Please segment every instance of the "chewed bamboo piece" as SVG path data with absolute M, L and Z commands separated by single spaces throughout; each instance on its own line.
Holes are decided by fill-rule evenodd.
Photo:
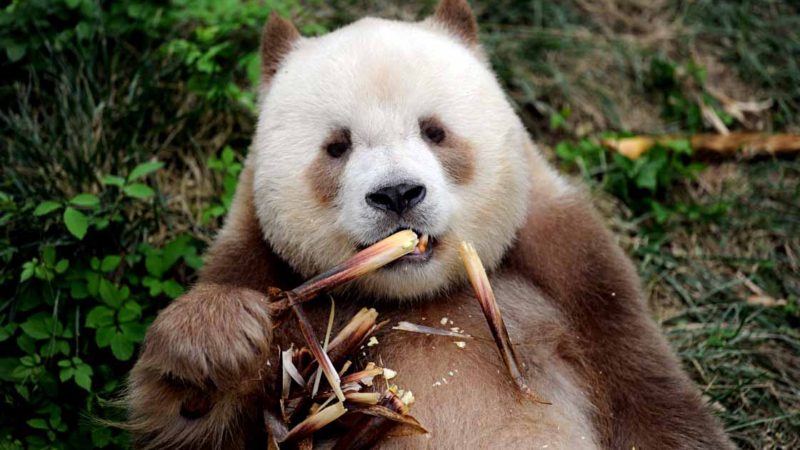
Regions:
M 416 324 L 405 321 L 401 321 L 391 329 L 402 331 L 441 336 L 465 339 L 472 339 L 472 336 L 454 331 L 445 329 L 421 325 Z
M 526 396 L 537 403 L 550 404 L 550 402 L 542 399 L 529 388 L 519 368 L 518 360 L 511 343 L 510 338 L 483 265 L 472 243 L 462 242 L 459 250 L 463 262 L 467 271 L 468 277 L 490 328 L 496 344 L 508 371 L 518 388 Z
M 332 422 L 336 420 L 346 413 L 347 410 L 342 403 L 336 403 L 320 410 L 313 414 L 290 430 L 283 440 L 286 441 L 298 440 L 310 436 Z

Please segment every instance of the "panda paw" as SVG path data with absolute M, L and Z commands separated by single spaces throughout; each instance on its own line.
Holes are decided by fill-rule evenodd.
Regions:
M 230 448 L 243 446 L 249 422 L 258 422 L 260 395 L 270 375 L 267 362 L 270 348 L 272 324 L 265 296 L 253 290 L 228 286 L 201 284 L 173 302 L 161 312 L 148 331 L 139 359 L 131 373 L 126 398 L 129 414 L 128 423 L 138 447 L 192 447 Z

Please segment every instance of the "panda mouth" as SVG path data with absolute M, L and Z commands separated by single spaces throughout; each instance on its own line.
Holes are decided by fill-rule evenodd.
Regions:
M 418 242 L 413 251 L 386 265 L 383 269 L 396 267 L 401 265 L 412 264 L 422 264 L 431 260 L 438 242 L 436 238 L 428 234 L 415 229 L 411 229 L 418 237 Z M 383 238 L 403 230 L 407 230 L 409 228 L 399 228 Z M 369 246 L 368 245 L 359 246 L 360 250 Z

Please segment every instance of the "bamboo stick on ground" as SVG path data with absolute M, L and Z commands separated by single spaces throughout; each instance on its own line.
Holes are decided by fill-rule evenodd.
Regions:
M 486 273 L 481 261 L 473 245 L 462 241 L 460 249 L 460 254 L 466 268 L 470 282 L 486 318 L 499 351 L 508 371 L 518 388 L 526 396 L 537 403 L 550 404 L 550 402 L 542 399 L 529 388 L 519 368 L 518 360 L 513 347 Z
M 699 134 L 691 136 L 678 136 L 672 135 L 651 137 L 647 136 L 639 136 L 623 138 L 612 138 L 601 140 L 602 145 L 627 157 L 634 160 L 639 158 L 657 144 L 663 144 L 671 141 L 682 140 L 688 140 L 693 150 L 707 152 L 729 156 L 741 156 L 747 158 L 751 158 L 756 156 L 800 153 L 800 135 L 792 134 L 735 133 L 723 134 Z

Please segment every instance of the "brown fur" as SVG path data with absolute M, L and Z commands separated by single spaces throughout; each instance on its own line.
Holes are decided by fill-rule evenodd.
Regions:
M 306 171 L 305 175 L 318 201 L 324 205 L 328 205 L 332 203 L 338 193 L 339 187 L 339 180 L 343 171 L 347 159 L 347 155 L 337 158 L 330 157 L 324 150 L 328 144 L 336 142 L 350 142 L 349 131 L 341 129 L 331 132 L 329 137 L 325 140 L 319 153 Z
M 443 316 L 476 337 L 461 351 L 448 339 L 386 331 L 378 337 L 381 343 L 358 363 L 379 359 L 400 373 L 396 382 L 416 393 L 415 415 L 435 432 L 429 437 L 398 438 L 385 442 L 387 448 L 520 448 L 539 433 L 556 428 L 564 429 L 564 446 L 582 438 L 595 439 L 604 448 L 732 448 L 716 420 L 711 416 L 644 308 L 635 272 L 584 198 L 578 196 L 558 197 L 549 186 L 534 188 L 528 222 L 519 233 L 517 243 L 491 278 L 530 385 L 554 404 L 550 406 L 521 401 L 505 374 L 481 314 L 467 286 L 418 305 L 381 308 L 385 318 L 435 325 Z M 214 442 L 225 442 L 224 448 L 245 446 L 244 436 L 258 436 L 260 428 L 252 425 L 260 410 L 254 397 L 259 391 L 253 380 L 267 380 L 268 392 L 277 392 L 273 383 L 277 349 L 302 340 L 291 326 L 282 326 L 268 352 L 269 332 L 250 333 L 252 320 L 269 330 L 254 291 L 205 286 L 212 273 L 227 273 L 221 278 L 234 285 L 253 286 L 251 279 L 287 287 L 285 281 L 296 282 L 265 245 L 236 245 L 256 238 L 257 228 L 247 228 L 253 205 L 247 190 L 250 171 L 244 173 L 235 211 L 228 222 L 255 234 L 222 239 L 214 245 L 199 285 L 163 312 L 150 331 L 141 357 L 132 375 L 133 421 L 152 431 L 138 442 L 185 442 L 188 448 L 201 448 Z M 592 418 L 590 432 L 569 436 L 570 402 L 578 398 L 566 380 L 570 380 L 589 396 L 585 411 Z M 200 392 L 215 400 L 210 414 L 192 422 L 178 416 L 180 405 Z M 361 299 L 338 299 L 337 318 L 341 322 L 354 313 Z M 328 310 L 324 301 L 306 306 L 313 321 L 322 329 Z M 271 354 L 271 367 L 262 355 Z M 185 380 L 186 389 L 173 380 Z
M 470 46 L 476 46 L 479 44 L 478 39 L 478 26 L 472 10 L 466 0 L 442 0 L 437 7 L 434 16 L 435 20 L 443 26 L 444 28 Z
M 265 26 L 262 33 L 261 51 L 262 71 L 262 83 L 267 86 L 273 78 L 285 56 L 291 51 L 293 45 L 301 36 L 294 25 L 289 21 L 279 16 L 277 13 L 273 12 Z
M 474 149 L 468 141 L 458 136 L 450 130 L 436 117 L 431 117 L 423 120 L 421 124 L 422 129 L 426 126 L 434 125 L 442 128 L 445 132 L 445 139 L 438 145 L 432 145 L 432 149 L 448 175 L 456 184 L 466 184 L 471 181 L 475 173 Z

